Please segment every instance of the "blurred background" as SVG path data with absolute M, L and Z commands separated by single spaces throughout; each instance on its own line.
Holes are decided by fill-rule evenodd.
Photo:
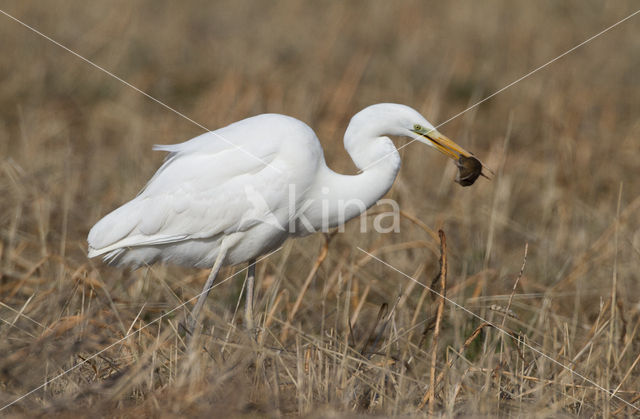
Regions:
M 475 154 L 497 174 L 466 189 L 454 183 L 456 166 L 435 151 L 414 142 L 401 150 L 403 167 L 388 197 L 395 199 L 405 214 L 398 234 L 361 233 L 358 219 L 329 241 L 327 258 L 322 259 L 322 234 L 287 243 L 282 251 L 259 264 L 257 307 L 264 332 L 256 345 L 243 334 L 234 310 L 242 289 L 243 273 L 216 288 L 207 302 L 208 349 L 191 358 L 177 329 L 181 314 L 172 315 L 54 381 L 10 408 L 16 416 L 34 412 L 82 413 L 88 405 L 106 414 L 203 414 L 213 408 L 232 414 L 307 414 L 313 412 L 399 414 L 420 413 L 434 346 L 431 322 L 437 303 L 420 287 L 356 249 L 361 247 L 428 286 L 440 270 L 436 231 L 443 228 L 448 240 L 448 296 L 486 319 L 502 323 L 514 334 L 598 383 L 631 403 L 639 399 L 640 374 L 635 367 L 639 350 L 640 183 L 638 179 L 640 142 L 640 19 L 637 15 L 438 129 Z M 557 1 L 250 2 L 246 1 L 27 2 L 6 0 L 1 9 L 211 130 L 257 113 L 283 113 L 300 119 L 316 130 L 331 168 L 348 174 L 357 172 L 341 144 L 344 131 L 353 113 L 375 102 L 397 102 L 412 106 L 436 126 L 635 11 L 637 2 Z M 161 266 L 129 273 L 86 258 L 86 236 L 91 226 L 108 212 L 135 196 L 165 157 L 150 146 L 183 142 L 204 130 L 12 20 L 0 14 L 0 299 L 0 403 L 6 404 L 197 294 L 208 272 Z M 633 409 L 515 342 L 505 343 L 497 331 L 484 328 L 464 360 L 448 363 L 480 322 L 447 303 L 436 358 L 437 371 L 446 374 L 438 389 L 436 409 L 444 414 L 476 413 L 631 414 Z M 342 356 L 368 338 L 388 344 L 359 351 L 362 360 Z M 526 266 L 511 302 L 507 302 L 529 244 Z M 311 282 L 299 308 L 294 306 L 308 277 Z M 384 311 L 389 322 L 382 324 L 376 314 Z M 503 320 L 500 308 L 516 314 Z

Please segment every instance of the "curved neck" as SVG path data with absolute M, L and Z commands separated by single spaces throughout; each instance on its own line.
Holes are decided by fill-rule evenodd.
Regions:
M 356 166 L 360 169 L 360 173 L 353 175 L 344 175 L 331 171 L 333 180 L 332 185 L 333 192 L 330 196 L 351 202 L 355 205 L 362 202 L 363 209 L 357 212 L 351 212 L 345 221 L 358 215 L 373 205 L 389 191 L 393 184 L 400 168 L 400 156 L 392 141 L 386 137 L 377 137 L 379 138 L 362 140 L 362 145 L 345 147 Z
M 360 172 L 355 175 L 345 175 L 332 172 L 334 177 L 334 187 L 337 195 L 346 199 L 357 199 L 365 203 L 367 209 L 383 196 L 391 187 L 396 177 L 400 167 L 400 156 L 392 141 L 386 137 L 378 137 L 376 138 L 364 138 L 348 142 L 345 138 L 345 148 Z
M 378 201 L 391 188 L 400 167 L 400 156 L 391 140 L 386 137 L 377 136 L 372 138 L 361 135 L 354 137 L 349 137 L 349 129 L 345 137 L 345 148 L 354 162 L 361 172 L 355 175 L 347 175 L 336 173 L 324 164 L 319 172 L 313 187 L 306 193 L 304 216 L 315 229 L 324 231 L 337 226 L 359 215 Z
M 392 141 L 385 135 L 408 136 L 419 140 L 414 127 L 432 127 L 430 123 L 416 111 L 408 106 L 390 103 L 382 103 L 369 106 L 353 116 L 344 134 L 344 147 L 360 170 L 359 174 L 351 176 L 335 173 L 327 167 L 323 160 L 314 182 L 304 194 L 302 201 L 308 206 L 308 210 L 303 210 L 302 215 L 307 216 L 315 229 L 325 229 L 339 225 L 360 214 L 377 202 L 392 186 L 400 166 L 400 156 Z

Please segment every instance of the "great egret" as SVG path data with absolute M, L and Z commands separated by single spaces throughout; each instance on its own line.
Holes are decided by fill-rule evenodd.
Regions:
M 212 269 L 188 323 L 188 330 L 193 331 L 201 309 L 221 267 L 250 261 L 245 311 L 246 319 L 252 329 L 252 301 L 255 258 L 279 247 L 287 238 L 333 228 L 360 214 L 379 200 L 392 186 L 400 166 L 400 155 L 387 135 L 406 136 L 433 147 L 456 161 L 460 169 L 459 183 L 469 186 L 481 173 L 482 165 L 467 151 L 440 133 L 417 111 L 406 105 L 383 103 L 369 106 L 352 117 L 344 136 L 344 146 L 361 173 L 354 175 L 339 174 L 327 167 L 322 148 L 314 131 L 298 119 L 278 114 L 264 114 L 248 118 L 179 144 L 154 146 L 155 150 L 170 152 L 164 163 L 138 195 L 97 222 L 88 235 L 89 257 L 103 256 L 109 264 L 139 266 L 162 262 Z

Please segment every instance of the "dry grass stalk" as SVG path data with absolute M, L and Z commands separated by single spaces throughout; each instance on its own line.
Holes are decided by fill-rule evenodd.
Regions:
M 335 233 L 330 234 L 323 234 L 324 242 L 318 256 L 315 261 L 300 290 L 297 298 L 293 306 L 288 315 L 287 323 L 281 333 L 280 338 L 281 342 L 287 339 L 289 331 L 289 327 L 293 320 L 301 304 L 308 289 L 320 266 L 327 256 L 331 239 Z
M 523 275 L 526 264 L 527 257 L 528 251 L 528 243 L 525 243 L 524 253 L 523 257 L 523 261 L 519 272 L 514 283 L 511 293 L 510 293 L 507 305 L 503 312 L 503 316 L 500 328 L 505 331 L 505 325 L 507 317 L 516 317 L 515 314 L 511 316 L 511 304 L 519 283 Z M 500 339 L 500 344 L 501 348 L 499 360 L 499 365 L 503 365 L 503 355 L 506 349 L 504 338 L 506 336 L 502 333 Z M 499 379 L 498 383 L 498 387 L 501 388 L 501 383 Z M 524 361 L 524 357 L 521 355 L 522 360 Z
M 501 328 L 504 329 L 506 319 L 509 313 L 510 313 L 512 301 L 516 291 L 518 285 L 523 275 L 526 264 L 528 249 L 528 242 L 525 245 L 522 265 L 518 275 L 515 281 L 511 292 L 509 296 L 508 302 L 505 310 L 501 325 Z
M 447 250 L 445 233 L 440 229 L 438 233 L 440 241 L 440 250 L 441 254 L 440 261 L 440 271 L 439 275 L 440 283 L 440 292 L 433 335 L 432 344 L 430 372 L 430 383 L 428 391 L 423 397 L 418 407 L 421 410 L 428 401 L 429 404 L 429 414 L 433 415 L 435 411 L 435 399 L 436 373 L 437 353 L 440 334 L 440 329 L 444 308 L 446 292 L 447 260 Z
M 491 327 L 490 324 L 485 322 L 480 324 L 465 340 L 462 346 L 458 349 L 457 354 L 463 354 L 469 346 L 480 334 L 485 327 Z M 447 362 L 446 366 L 438 375 L 435 381 L 436 388 L 441 382 L 443 380 L 446 373 L 451 367 L 455 361 L 459 357 L 451 357 Z M 429 401 L 432 396 L 431 393 L 431 388 L 425 394 L 418 407 L 421 410 Z
M 622 405 L 622 406 L 615 410 L 612 414 L 614 416 L 620 415 L 622 413 L 627 409 L 628 409 L 628 406 L 624 405 Z M 632 404 L 633 404 L 640 400 L 640 393 L 638 393 L 628 402 Z
M 4 411 L 8 416 L 122 416 L 157 417 L 210 416 L 294 416 L 413 415 L 432 381 L 431 366 L 436 359 L 436 376 L 424 403 L 435 403 L 434 415 L 447 416 L 632 416 L 638 412 L 523 346 L 525 341 L 638 406 L 640 331 L 638 254 L 640 235 L 637 157 L 639 83 L 634 58 L 638 43 L 630 20 L 594 41 L 439 129 L 500 170 L 494 181 L 479 180 L 469 189 L 454 184 L 456 166 L 417 142 L 400 150 L 403 165 L 388 196 L 400 205 L 400 233 L 361 232 L 355 219 L 332 241 L 321 267 L 315 267 L 322 240 L 319 236 L 292 241 L 258 267 L 256 313 L 261 322 L 258 342 L 250 341 L 232 314 L 242 285 L 239 279 L 220 285 L 208 301 L 199 350 L 190 355 L 178 330 L 178 312 L 157 323 L 150 323 L 195 293 L 208 273 L 175 267 L 123 272 L 86 258 L 86 234 L 95 221 L 133 196 L 164 159 L 150 145 L 176 143 L 200 134 L 200 130 L 1 15 L 0 36 L 4 46 L 0 67 L 0 355 L 0 404 L 4 405 L 73 367 L 78 366 Z M 625 0 L 594 10 L 575 0 L 566 3 L 482 2 L 385 2 L 375 6 L 359 2 L 255 3 L 221 0 L 204 8 L 164 2 L 149 14 L 144 3 L 115 0 L 115 4 L 60 2 L 54 10 L 41 2 L 5 1 L 2 8 L 212 129 L 255 114 L 272 111 L 298 117 L 317 131 L 329 166 L 345 173 L 357 174 L 343 147 L 342 132 L 353 113 L 374 102 L 389 101 L 413 105 L 433 122 L 441 122 L 564 50 L 581 36 L 631 13 L 637 6 Z M 420 345 L 420 329 L 433 318 L 432 338 L 438 306 L 399 277 L 353 251 L 355 246 L 370 250 L 401 271 L 420 274 L 421 266 L 438 266 L 438 228 L 447 231 L 447 296 L 480 315 L 494 316 L 516 332 L 505 338 L 448 305 L 441 316 L 436 354 Z M 524 241 L 530 245 L 526 268 L 514 295 L 508 273 L 519 269 Z M 420 51 L 446 51 L 426 66 Z M 128 333 L 135 334 L 96 357 L 90 357 Z M 387 206 L 369 208 L 369 218 L 388 210 Z M 503 320 L 513 310 L 519 317 Z

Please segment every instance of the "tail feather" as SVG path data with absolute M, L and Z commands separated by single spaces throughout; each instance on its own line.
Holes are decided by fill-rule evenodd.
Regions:
M 127 250 L 123 248 L 119 248 L 119 249 L 114 250 L 107 253 L 103 256 L 103 261 L 108 264 L 111 265 L 117 264 L 118 258 Z
M 106 248 L 127 237 L 136 227 L 140 220 L 140 205 L 134 200 L 127 203 L 108 214 L 96 223 L 91 229 L 87 239 L 89 247 L 88 257 L 93 257 L 98 256 L 107 252 Z
M 113 211 L 96 223 L 90 231 L 87 239 L 88 243 L 88 256 L 91 258 L 103 255 L 105 261 L 111 264 L 119 262 L 116 261 L 127 248 L 143 246 L 158 246 L 182 241 L 189 238 L 189 234 L 173 234 L 169 232 L 164 233 L 160 231 L 165 222 L 167 215 L 164 205 L 160 205 L 155 202 L 146 201 L 136 198 Z

